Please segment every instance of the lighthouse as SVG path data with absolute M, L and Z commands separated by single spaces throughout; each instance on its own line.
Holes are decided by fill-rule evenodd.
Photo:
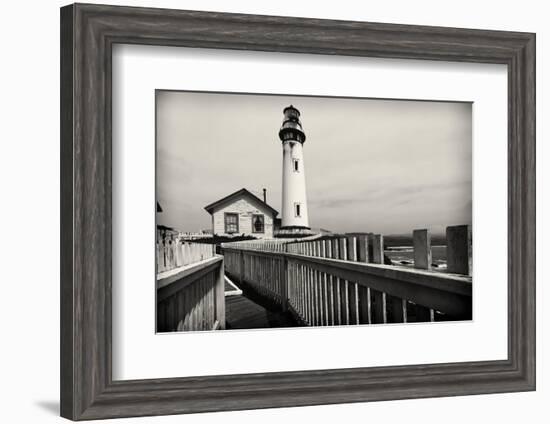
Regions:
M 304 237 L 312 234 L 309 226 L 303 148 L 306 138 L 300 119 L 300 111 L 291 105 L 283 110 L 284 117 L 282 126 L 279 132 L 279 137 L 282 143 L 283 153 L 282 180 L 282 215 L 281 226 L 277 236 L 280 237 Z

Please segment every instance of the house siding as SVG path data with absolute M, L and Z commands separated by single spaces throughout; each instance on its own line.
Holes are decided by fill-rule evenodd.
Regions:
M 233 202 L 215 210 L 212 215 L 213 233 L 222 236 L 231 234 L 225 233 L 225 221 L 224 219 L 225 213 L 234 213 L 238 214 L 238 234 L 250 235 L 259 238 L 273 238 L 273 216 L 272 211 L 268 208 L 263 206 L 257 202 L 251 202 L 248 198 L 244 197 L 237 199 Z M 252 227 L 252 217 L 256 214 L 264 214 L 264 233 L 254 233 Z

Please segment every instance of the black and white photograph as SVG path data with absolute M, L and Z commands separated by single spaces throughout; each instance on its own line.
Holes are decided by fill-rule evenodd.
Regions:
M 156 90 L 156 333 L 221 330 L 233 330 L 354 325 L 425 323 L 472 320 L 472 102 L 441 101 Z
M 2 130 L 2 308 L 2 423 L 55 424 L 92 421 L 119 424 L 330 424 L 345 422 L 427 424 L 550 423 L 550 310 L 550 269 L 545 266 L 550 237 L 550 132 L 546 117 L 550 111 L 550 32 L 548 6 L 542 1 L 503 2 L 498 0 L 340 2 L 225 0 L 90 0 L 74 3 L 57 0 L 3 2 Z

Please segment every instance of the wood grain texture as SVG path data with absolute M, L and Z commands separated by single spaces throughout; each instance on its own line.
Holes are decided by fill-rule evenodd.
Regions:
M 61 9 L 61 400 L 61 415 L 73 420 L 307 405 L 533 390 L 535 386 L 535 34 L 525 33 L 307 19 L 77 4 Z M 507 64 L 509 72 L 509 266 L 509 360 L 476 362 L 364 368 L 127 381 L 111 381 L 111 51 L 114 43 L 121 43 L 379 57 Z
M 74 361 L 73 355 L 74 349 L 74 340 L 73 336 L 74 326 L 74 314 L 73 257 L 72 253 L 73 245 L 73 161 L 73 92 L 73 22 L 73 7 L 61 8 L 60 48 L 60 85 L 61 89 L 60 98 L 60 132 L 61 136 L 60 153 L 61 158 L 60 165 L 60 186 L 61 190 L 60 201 L 60 274 L 61 278 L 60 293 L 60 320 L 61 324 L 60 333 L 60 405 L 61 415 L 67 417 L 75 416 L 74 407 L 77 401 L 74 395 L 74 383 L 75 376 L 73 371 Z

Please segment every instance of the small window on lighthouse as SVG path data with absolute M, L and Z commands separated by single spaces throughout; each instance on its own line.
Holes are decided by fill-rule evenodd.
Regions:
M 299 159 L 293 159 L 293 166 L 294 172 L 299 172 Z
M 300 203 L 295 203 L 295 217 L 301 217 L 301 207 Z

